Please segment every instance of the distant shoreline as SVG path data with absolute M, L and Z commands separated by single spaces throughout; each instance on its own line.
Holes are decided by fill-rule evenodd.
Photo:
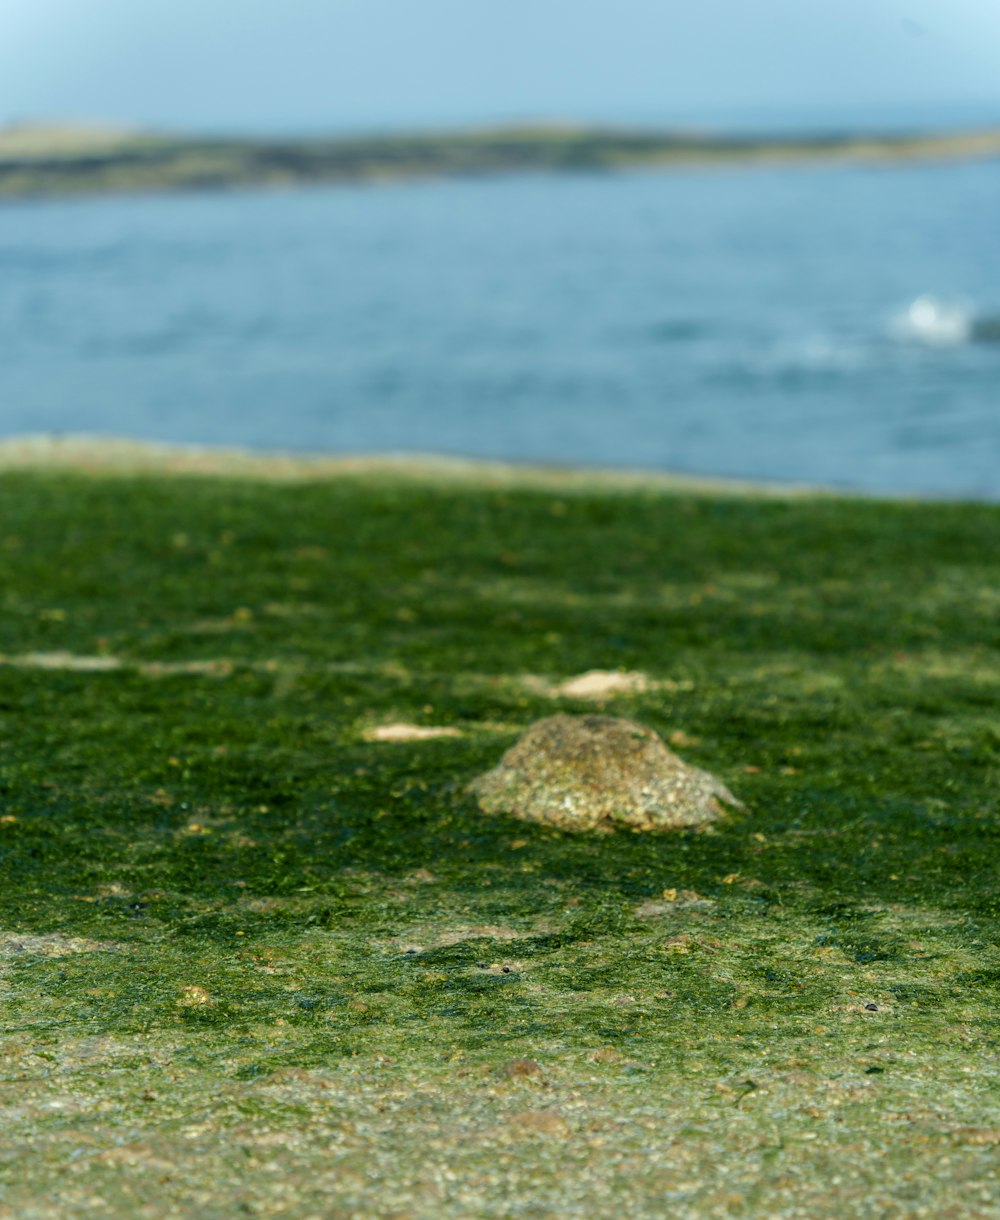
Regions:
M 560 173 L 828 162 L 895 163 L 921 161 L 960 161 L 1000 158 L 1000 129 L 918 134 L 851 133 L 786 137 L 701 134 L 594 127 L 524 126 L 438 133 L 322 138 L 208 138 L 63 126 L 0 129 L 0 200 L 151 192 L 214 191 L 248 187 L 367 183 L 538 172 Z
M 566 491 L 599 489 L 628 491 L 657 490 L 785 497 L 824 496 L 870 497 L 871 493 L 789 482 L 742 479 L 662 470 L 575 466 L 461 457 L 428 453 L 351 454 L 263 451 L 232 447 L 159 442 L 112 436 L 31 434 L 0 439 L 0 476 L 16 471 L 61 470 L 105 476 L 166 475 L 225 477 L 281 482 L 374 476 L 407 481 L 534 488 Z

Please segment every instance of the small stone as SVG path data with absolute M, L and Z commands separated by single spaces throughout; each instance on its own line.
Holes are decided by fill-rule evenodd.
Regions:
M 612 1046 L 605 1046 L 590 1053 L 588 1057 L 591 1062 L 613 1064 L 618 1064 L 622 1062 L 625 1057 L 622 1053 Z
M 208 991 L 203 987 L 196 985 L 189 985 L 181 988 L 181 994 L 176 1002 L 179 1006 L 188 1008 L 213 1007 L 215 1002 Z
M 564 1118 L 555 1111 L 546 1110 L 524 1112 L 511 1115 L 508 1121 L 514 1127 L 523 1133 L 562 1136 L 566 1136 L 569 1132 L 569 1127 Z
M 723 815 L 722 803 L 741 805 L 718 778 L 683 761 L 649 728 L 629 719 L 591 715 L 556 715 L 532 724 L 495 768 L 474 780 L 469 789 L 485 813 L 508 815 L 573 831 L 611 830 L 619 825 L 643 832 L 704 826 Z
M 517 1058 L 510 1061 L 503 1067 L 502 1074 L 508 1078 L 515 1079 L 533 1077 L 539 1077 L 543 1074 L 541 1066 L 537 1061 L 529 1058 Z
M 954 1132 L 955 1136 L 963 1142 L 975 1146 L 995 1146 L 1000 1145 L 1000 1128 L 964 1127 Z

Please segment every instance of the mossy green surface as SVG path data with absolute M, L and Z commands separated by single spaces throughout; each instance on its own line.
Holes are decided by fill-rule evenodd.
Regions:
M 1000 753 L 1000 511 L 995 506 L 474 488 L 375 478 L 278 485 L 234 479 L 106 478 L 38 473 L 2 475 L 0 496 L 0 1004 L 3 1010 L 0 1216 L 133 1215 L 861 1215 L 996 1216 L 999 1196 L 997 787 Z M 654 684 L 604 707 L 687 741 L 681 756 L 721 777 L 746 804 L 705 833 L 579 836 L 479 813 L 464 791 L 536 718 L 596 705 L 547 697 L 525 674 L 557 681 L 592 668 L 641 670 Z M 462 737 L 405 743 L 367 741 L 366 729 L 394 721 L 458 727 Z M 540 1070 L 504 1071 L 518 1057 Z

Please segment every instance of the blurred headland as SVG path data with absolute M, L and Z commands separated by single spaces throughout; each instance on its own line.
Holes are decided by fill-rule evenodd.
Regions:
M 0 198 L 181 190 L 217 190 L 253 186 L 285 186 L 536 172 L 587 172 L 700 165 L 746 165 L 803 161 L 862 161 L 971 160 L 1000 156 L 1000 128 L 915 133 L 854 131 L 786 134 L 613 127 L 548 122 L 483 128 L 386 134 L 311 136 L 305 138 L 188 135 L 68 122 L 19 124 L 0 129 Z

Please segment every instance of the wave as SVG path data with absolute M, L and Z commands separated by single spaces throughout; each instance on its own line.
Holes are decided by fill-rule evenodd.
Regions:
M 1000 343 L 1000 315 L 991 314 L 978 315 L 965 303 L 925 294 L 913 300 L 907 308 L 893 317 L 890 322 L 890 334 L 901 341 L 939 347 L 970 343 Z
M 795 338 L 774 336 L 752 343 L 744 339 L 729 345 L 727 350 L 708 351 L 701 364 L 711 378 L 729 381 L 746 377 L 800 384 L 851 378 L 886 370 L 902 361 L 908 367 L 921 360 L 920 349 L 932 360 L 935 352 L 950 362 L 947 352 L 974 345 L 1000 345 L 1000 314 L 976 313 L 963 302 L 923 295 L 891 318 L 881 331 L 862 328 L 839 334 L 828 333 L 801 334 Z

